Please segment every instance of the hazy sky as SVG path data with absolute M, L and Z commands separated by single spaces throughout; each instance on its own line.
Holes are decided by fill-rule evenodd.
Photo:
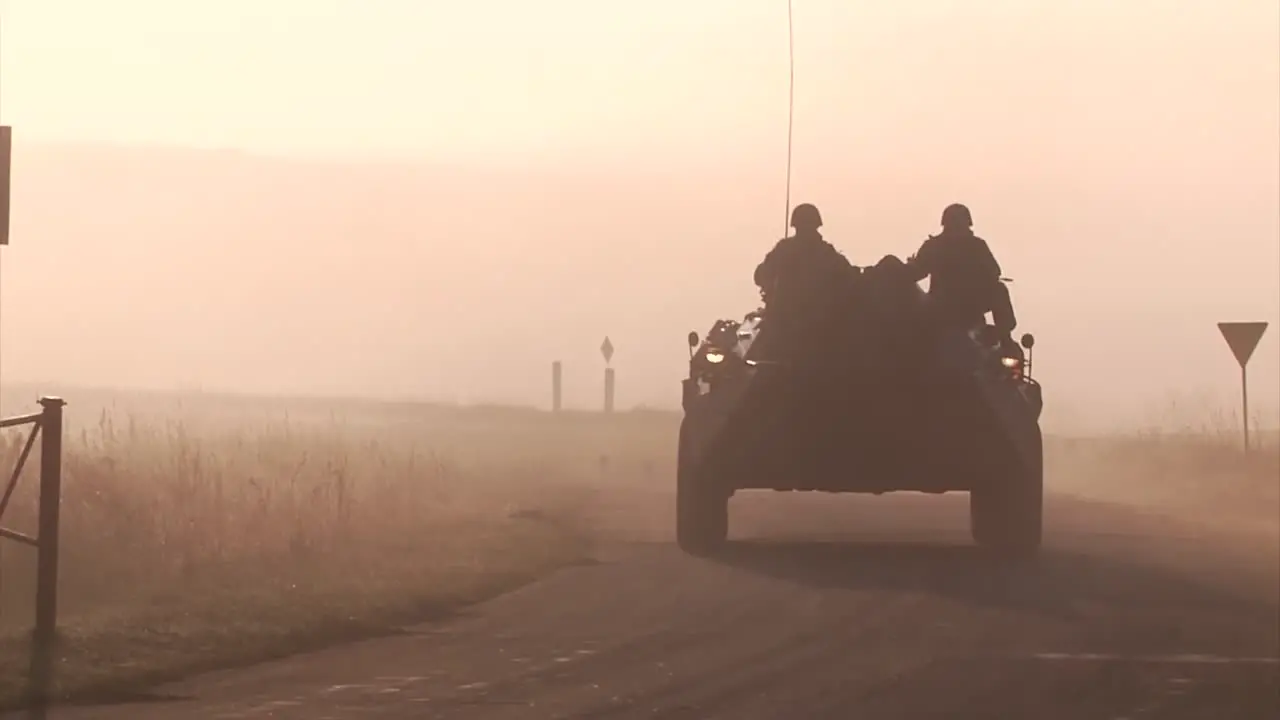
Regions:
M 501 297 L 502 283 L 475 277 L 476 296 L 454 295 L 487 324 L 503 322 L 496 306 L 532 302 L 546 326 L 584 328 L 549 332 L 580 366 L 591 364 L 600 333 L 619 333 L 619 361 L 631 382 L 619 390 L 627 402 L 674 402 L 682 332 L 751 305 L 751 268 L 782 229 L 787 114 L 787 33 L 785 0 L 650 0 L 643 2 L 488 0 L 0 0 L 0 120 L 17 128 L 19 171 L 25 147 L 103 142 L 236 149 L 315 160 L 391 159 L 525 178 L 531 191 L 508 190 L 503 218 L 483 218 L 471 241 L 509 250 L 509 267 L 487 255 L 487 273 L 501 277 L 537 261 L 534 249 L 568 258 L 551 281 L 508 288 L 526 297 Z M 795 0 L 796 100 L 793 197 L 823 207 L 829 237 L 860 262 L 914 250 L 948 201 L 967 201 L 1012 276 L 1022 325 L 1043 335 L 1043 373 L 1065 390 L 1061 418 L 1091 414 L 1085 388 L 1138 414 L 1171 395 L 1193 394 L 1231 403 L 1234 367 L 1211 322 L 1222 318 L 1280 320 L 1280 5 L 1272 0 L 915 0 L 899 3 L 852 0 Z M 253 376 L 219 352 L 178 366 L 97 344 L 104 361 L 96 372 L 39 354 L 35 316 L 13 318 L 39 288 L 38 270 L 94 271 L 75 237 L 54 243 L 52 226 L 15 204 L 15 241 L 6 252 L 4 356 L 15 377 L 105 380 L 103 366 L 130 382 L 199 384 L 445 394 L 409 369 L 363 368 L 355 350 L 314 371 L 344 382 L 302 382 L 287 362 Z M 477 250 L 432 246 L 430 221 L 420 219 L 359 242 L 388 263 L 377 277 L 333 276 L 354 289 L 346 309 L 361 317 L 361 295 L 411 257 L 458 265 Z M 462 396 L 541 401 L 543 373 L 497 383 L 480 370 L 449 388 Z M 1255 361 L 1258 405 L 1276 407 L 1280 386 L 1279 328 L 1272 328 Z M 424 313 L 443 313 L 445 307 L 407 289 L 376 318 L 401 332 Z M 520 216 L 529 237 L 515 242 L 512 203 L 569 174 L 577 184 Z M 80 314 L 55 341 L 74 346 L 90 328 L 124 321 L 74 301 Z M 139 292 L 157 274 L 133 265 L 137 278 L 118 279 L 121 298 Z M 668 271 L 684 255 L 687 263 L 721 262 L 720 272 Z M 177 281 L 173 307 L 198 307 L 199 298 Z M 454 193 L 457 215 L 491 208 L 482 202 Z M 590 196 L 593 226 L 564 216 Z M 369 352 L 408 353 L 405 346 L 364 339 Z M 530 363 L 562 353 L 528 340 Z M 572 299 L 534 298 L 570 283 Z M 179 252 L 184 234 L 163 237 L 166 253 Z M 176 212 L 173 200 L 157 200 L 147 211 Z M 63 215 L 76 214 L 76 198 L 59 198 Z M 1117 357 L 1138 366 L 1120 381 Z M 616 201 L 599 196 L 609 187 L 625 187 Z M 276 242 L 263 224 L 259 248 Z
M 786 2 L 781 0 L 650 0 L 644 3 L 498 0 L 187 0 L 5 0 L 3 8 L 4 115 L 34 137 L 159 142 L 303 152 L 479 155 L 505 159 L 512 153 L 550 156 L 570 149 L 635 160 L 653 152 L 694 151 L 712 159 L 742 153 L 756 143 L 776 145 L 784 136 L 787 67 Z M 799 163 L 831 143 L 867 163 L 918 161 L 959 165 L 982 158 L 1001 167 L 1031 159 L 1087 169 L 1074 138 L 1092 135 L 1105 151 L 1133 143 L 1133 160 L 1155 161 L 1169 144 L 1196 146 L 1195 156 L 1218 156 L 1217 167 L 1269 148 L 1255 144 L 1276 127 L 1276 48 L 1280 10 L 1269 0 L 1078 0 L 1070 3 L 1029 0 L 921 0 L 895 4 L 853 0 L 795 0 Z M 1158 165 L 1185 169 L 1186 153 L 1174 151 Z M 961 146 L 947 158 L 936 153 L 951 144 Z

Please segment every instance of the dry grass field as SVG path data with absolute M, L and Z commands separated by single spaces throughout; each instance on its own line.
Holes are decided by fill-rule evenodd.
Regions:
M 67 391 L 59 682 L 63 692 L 89 694 L 254 660 L 354 637 L 393 631 L 396 624 L 435 616 L 589 556 L 594 535 L 590 509 L 595 497 L 622 486 L 667 491 L 672 483 L 677 416 L 669 413 L 633 412 L 611 416 L 498 408 L 448 408 L 415 404 L 96 393 Z M 1280 523 L 1280 446 L 1273 434 L 1260 451 L 1244 459 L 1234 436 L 1149 435 L 1051 441 L 1048 446 L 1050 489 L 1181 513 L 1224 513 L 1272 530 Z M 0 705 L 10 703 L 25 684 L 25 635 L 32 621 L 33 551 L 4 541 L 0 567 Z M 3 525 L 33 531 L 38 460 L 33 455 Z M 7 429 L 0 438 L 0 467 L 10 468 L 24 432 Z M 26 410 L 9 402 L 6 416 Z
M 1251 440 L 1251 452 L 1244 454 L 1240 431 L 1216 423 L 1206 428 L 1180 432 L 1149 432 L 1120 436 L 1056 439 L 1046 444 L 1047 482 L 1054 491 L 1144 508 L 1248 535 L 1280 536 L 1280 435 L 1274 431 L 1256 432 Z
M 130 681 L 144 682 L 382 631 L 490 595 L 587 556 L 590 539 L 579 511 L 599 473 L 670 473 L 653 465 L 670 454 L 669 425 L 641 415 L 625 415 L 606 425 L 589 415 L 550 416 L 532 411 L 492 409 L 458 410 L 418 406 L 215 398 L 120 397 L 68 394 L 62 541 L 60 685 L 64 691 L 84 693 Z M 6 541 L 0 547 L 0 702 L 13 698 L 25 684 L 26 634 L 33 620 L 34 550 Z M 39 452 L 30 459 L 3 525 L 34 533 Z M 0 467 L 11 468 L 28 429 L 3 430 Z M 7 416 L 30 408 L 8 403 Z

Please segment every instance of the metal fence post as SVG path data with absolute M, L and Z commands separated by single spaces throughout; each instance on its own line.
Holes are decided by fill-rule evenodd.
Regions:
M 44 397 L 39 400 L 43 410 L 41 420 L 41 465 L 38 514 L 36 613 L 32 650 L 30 679 L 37 699 L 45 698 L 50 686 L 54 643 L 57 626 L 59 535 L 62 470 L 63 411 L 65 401 L 56 397 Z

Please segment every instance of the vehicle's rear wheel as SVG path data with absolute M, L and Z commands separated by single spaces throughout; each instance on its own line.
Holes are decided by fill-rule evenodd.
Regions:
M 1040 433 L 1036 431 L 1033 454 L 1034 462 L 1029 466 L 1019 462 L 1011 463 L 1012 470 L 977 487 L 970 494 L 970 520 L 972 538 L 981 546 L 1007 557 L 1030 557 L 1036 555 L 1041 547 L 1043 531 L 1043 457 Z
M 686 426 L 682 422 L 677 462 L 676 528 L 677 542 L 681 549 L 692 554 L 705 554 L 716 549 L 728 539 L 728 504 L 730 493 L 725 489 L 700 472 L 690 448 Z

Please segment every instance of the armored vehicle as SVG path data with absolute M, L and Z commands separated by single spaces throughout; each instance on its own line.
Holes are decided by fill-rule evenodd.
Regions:
M 685 552 L 706 553 L 728 539 L 730 498 L 739 490 L 811 491 L 879 494 L 896 491 L 969 493 L 971 535 L 978 545 L 1006 554 L 1027 555 L 1038 552 L 1042 536 L 1043 456 L 1039 420 L 1043 404 L 1040 384 L 1031 377 L 1032 334 L 1023 334 L 1020 344 L 1000 340 L 989 325 L 944 329 L 929 323 L 929 298 L 916 284 L 889 280 L 868 284 L 855 304 L 826 322 L 828 337 L 804 353 L 778 352 L 771 344 L 768 310 L 753 311 L 740 320 L 718 319 L 706 334 L 689 333 L 689 374 L 683 381 L 683 416 L 679 434 L 676 510 L 676 539 Z

